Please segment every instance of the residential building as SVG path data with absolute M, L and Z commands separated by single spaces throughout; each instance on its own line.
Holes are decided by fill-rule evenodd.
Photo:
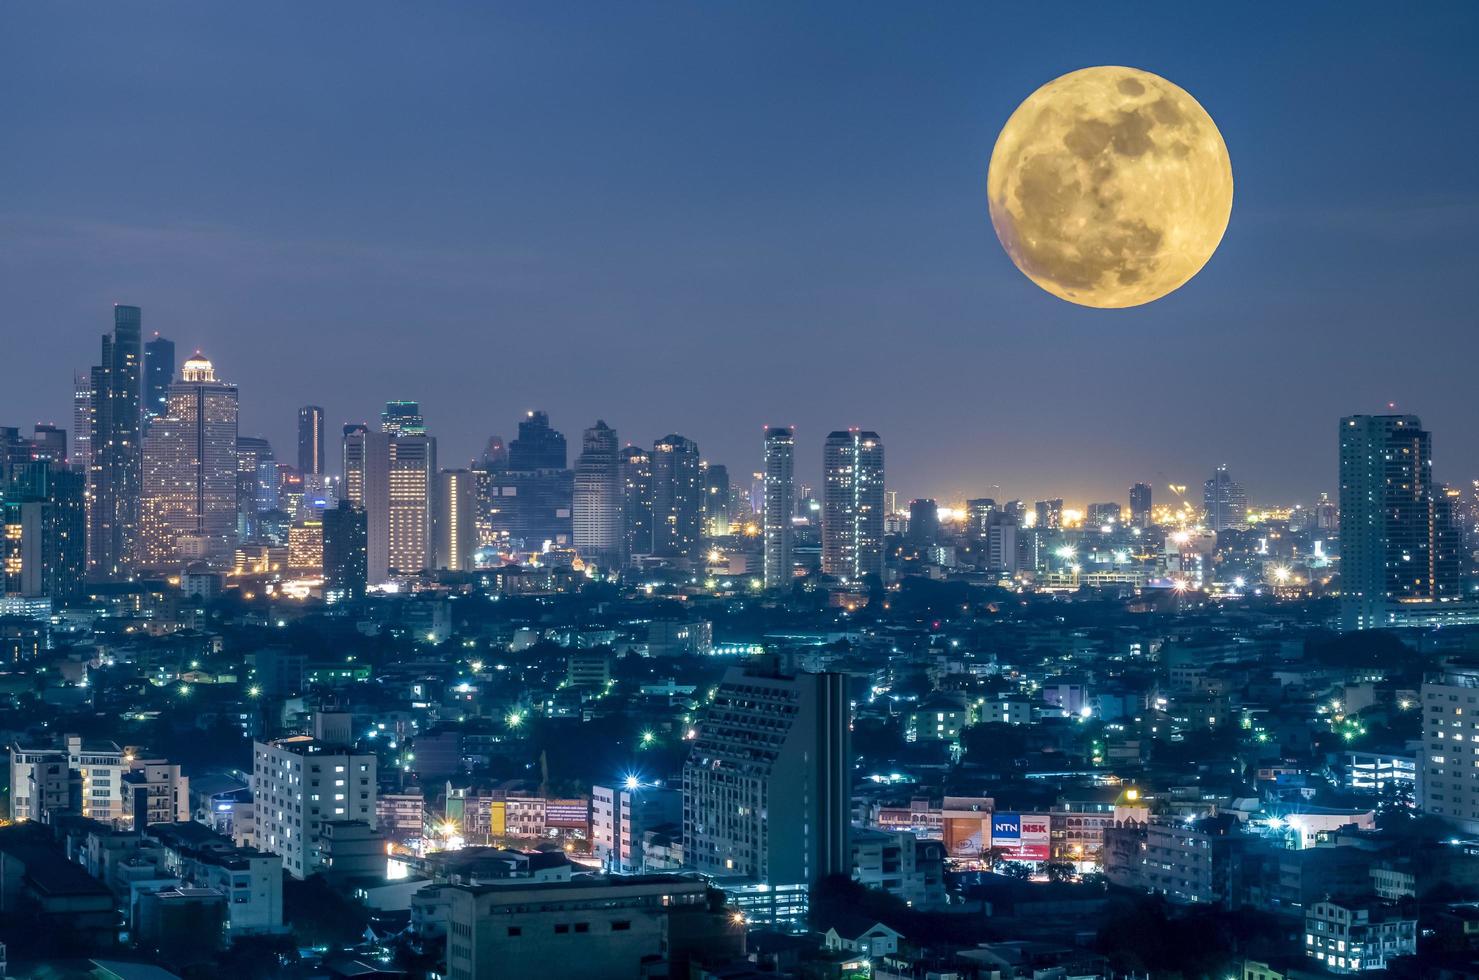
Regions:
M 324 824 L 333 821 L 360 821 L 373 828 L 376 814 L 376 755 L 358 753 L 346 746 L 301 735 L 266 742 L 254 741 L 253 795 L 255 810 L 255 838 L 258 848 L 281 855 L 286 872 L 303 879 L 322 867 L 321 849 Z

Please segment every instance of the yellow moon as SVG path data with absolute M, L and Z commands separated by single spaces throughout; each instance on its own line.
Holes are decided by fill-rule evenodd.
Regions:
M 1182 88 L 1154 74 L 1134 68 L 1107 66 L 1075 70 L 1040 87 L 1014 111 L 997 139 L 990 162 L 987 185 L 992 223 L 1003 246 L 1018 268 L 1039 287 L 1069 302 L 1099 308 L 1129 308 L 1159 299 L 1185 284 L 1204 266 L 1220 243 L 1230 218 L 1233 188 L 1230 158 L 1220 132 L 1204 108 Z

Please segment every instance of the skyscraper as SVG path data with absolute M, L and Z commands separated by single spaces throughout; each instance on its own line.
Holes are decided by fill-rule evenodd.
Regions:
M 618 439 L 616 431 L 599 419 L 594 426 L 584 431 L 582 451 L 575 464 L 572 507 L 572 534 L 575 548 L 584 559 L 605 566 L 619 562 L 622 550 L 622 495 Z
M 699 449 L 695 442 L 680 435 L 672 434 L 654 443 L 652 455 L 652 482 L 654 555 L 670 558 L 697 559 L 701 549 L 701 536 L 703 496 Z
M 173 342 L 162 337 L 156 332 L 153 338 L 143 346 L 143 379 L 142 408 L 143 422 L 145 429 L 156 418 L 167 413 L 169 389 L 175 378 L 176 350 Z
M 442 469 L 437 475 L 435 509 L 435 553 L 436 568 L 463 572 L 472 571 L 474 567 L 474 553 L 478 545 L 476 514 L 477 501 L 474 471 L 467 469 Z
M 508 445 L 506 466 L 492 475 L 487 484 L 488 501 L 487 518 L 490 528 L 497 536 L 505 536 L 514 546 L 528 552 L 540 551 L 546 542 L 563 548 L 572 544 L 573 474 L 567 467 L 566 439 L 563 434 L 551 428 L 547 413 L 531 410 L 518 425 L 519 435 Z
M 366 543 L 368 583 L 378 585 L 387 580 L 389 565 L 389 530 L 388 517 L 390 436 L 382 432 L 371 432 L 365 424 L 352 424 L 344 426 L 343 445 L 344 499 L 364 513 L 367 538 Z
M 0 494 L 0 594 L 50 598 L 54 606 L 68 606 L 82 595 L 86 561 L 85 538 L 85 474 L 67 467 L 60 461 L 40 460 L 19 466 L 13 473 L 8 490 Z
M 37 422 L 34 427 L 31 442 L 31 459 L 39 461 L 47 461 L 65 465 L 68 461 L 67 431 L 53 424 Z
M 524 419 L 518 424 L 518 435 L 507 447 L 507 469 L 520 471 L 563 470 L 567 467 L 567 446 L 565 436 L 551 427 L 548 413 L 541 411 L 529 411 Z
M 1064 502 L 1062 498 L 1047 499 L 1035 502 L 1035 527 L 1039 530 L 1052 530 L 1061 528 L 1063 507 Z
M 150 425 L 144 444 L 142 560 L 154 567 L 190 560 L 205 560 L 224 565 L 233 553 L 238 531 L 238 388 L 217 380 L 212 363 L 198 352 L 182 366 L 181 379 L 169 387 L 167 410 Z
M 829 433 L 824 445 L 823 534 L 822 573 L 849 581 L 857 581 L 869 575 L 883 575 L 884 448 L 878 433 L 853 429 Z
M 910 501 L 909 510 L 909 520 L 907 537 L 908 543 L 916 547 L 930 547 L 938 544 L 940 524 L 939 517 L 939 508 L 936 500 L 929 498 L 918 498 Z
M 436 439 L 423 434 L 390 436 L 386 445 L 389 455 L 387 466 L 388 485 L 387 506 L 384 518 L 387 522 L 387 560 L 389 569 L 402 574 L 413 574 L 436 566 L 432 530 L 432 502 L 436 469 Z M 368 516 L 372 524 L 379 519 L 371 510 Z
M 324 592 L 351 599 L 363 597 L 368 579 L 367 527 L 365 511 L 346 500 L 341 500 L 336 507 L 325 511 L 322 518 Z
M 95 409 L 90 444 L 90 481 L 93 503 L 88 535 L 89 569 L 103 578 L 127 578 L 134 568 L 140 512 L 142 470 L 141 423 L 141 310 L 135 306 L 115 305 L 113 333 L 102 337 L 100 362 L 92 374 Z
M 239 435 L 237 441 L 237 524 L 239 539 L 251 539 L 257 535 L 259 513 L 276 508 L 276 462 L 270 443 L 264 438 Z
M 794 471 L 794 432 L 790 427 L 772 426 L 764 430 L 764 511 L 762 519 L 764 554 L 764 588 L 769 589 L 789 587 L 793 578 L 794 556 L 793 517 L 796 505 Z
M 702 536 L 710 538 L 727 536 L 730 532 L 730 505 L 731 487 L 727 466 L 701 461 L 700 465 L 703 494 L 701 520 Z
M 638 557 L 652 554 L 654 538 L 653 531 L 652 464 L 650 453 L 636 446 L 626 446 L 619 452 L 619 460 L 622 497 L 622 561 L 628 563 Z
M 424 435 L 426 431 L 424 420 L 417 401 L 388 401 L 381 417 L 381 432 L 392 435 Z
M 1212 477 L 1205 481 L 1203 499 L 1207 526 L 1214 531 L 1247 528 L 1247 497 L 1243 486 L 1232 479 L 1227 466 L 1223 464 L 1217 467 Z
M 325 461 L 324 450 L 324 410 L 321 406 L 309 405 L 298 409 L 298 468 L 300 473 L 306 476 L 323 474 Z
M 831 673 L 784 675 L 771 668 L 731 667 L 700 722 L 683 770 L 683 828 L 685 861 L 702 873 L 749 878 L 763 885 L 814 884 L 827 875 L 851 873 L 849 837 L 851 788 L 850 711 L 845 675 Z
M 1340 428 L 1340 584 L 1342 628 L 1355 630 L 1442 621 L 1446 613 L 1459 611 L 1462 594 L 1456 560 L 1450 559 L 1453 530 L 1441 491 L 1432 481 L 1431 436 L 1414 415 L 1362 416 L 1343 417 Z
M 1145 528 L 1150 525 L 1152 509 L 1152 488 L 1150 484 L 1144 483 L 1136 483 L 1130 488 L 1129 495 L 1130 521 L 1132 527 Z

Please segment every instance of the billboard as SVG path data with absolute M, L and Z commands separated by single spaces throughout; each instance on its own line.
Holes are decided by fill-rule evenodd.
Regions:
M 986 843 L 990 838 L 989 814 L 972 814 L 968 816 L 947 815 L 943 821 L 943 836 L 949 858 L 977 860 L 986 848 Z
M 990 848 L 998 853 L 1003 860 L 1034 862 L 1047 862 L 1050 856 L 1051 821 L 1048 815 L 999 812 L 992 815 L 991 824 Z

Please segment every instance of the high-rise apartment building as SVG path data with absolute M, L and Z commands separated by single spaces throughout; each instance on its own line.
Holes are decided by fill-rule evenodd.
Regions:
M 824 445 L 824 478 L 822 524 L 822 573 L 849 581 L 858 581 L 869 575 L 881 576 L 883 571 L 884 467 L 884 446 L 876 432 L 853 429 L 829 433 Z
M 851 859 L 849 840 L 851 787 L 850 710 L 845 675 L 831 673 L 784 675 L 771 669 L 733 667 L 727 672 L 699 725 L 683 770 L 685 863 L 706 874 L 751 878 L 762 885 L 813 884 L 829 874 L 849 874 Z
M 794 536 L 793 517 L 796 507 L 796 494 L 794 474 L 795 431 L 789 427 L 771 426 L 764 430 L 764 510 L 762 520 L 764 555 L 764 569 L 763 584 L 766 589 L 789 588 L 793 579 L 794 557 Z
M 324 824 L 354 820 L 374 827 L 376 818 L 376 755 L 358 753 L 347 746 L 300 735 L 267 742 L 255 741 L 252 786 L 255 815 L 255 842 L 258 849 L 282 856 L 284 869 L 299 880 L 323 868 Z
M 1062 498 L 1054 498 L 1035 502 L 1035 527 L 1039 530 L 1055 530 L 1062 527 L 1062 517 L 1064 502 Z
M 129 766 L 122 748 L 113 742 L 85 740 L 79 735 L 65 734 L 53 744 L 39 745 L 16 743 L 10 747 L 10 818 L 17 822 L 32 820 L 49 823 L 56 816 L 73 812 L 112 826 L 120 820 L 123 812 L 123 791 L 122 776 Z
M 1134 483 L 1129 490 L 1129 500 L 1130 522 L 1132 527 L 1145 528 L 1151 524 L 1152 504 L 1152 488 L 1150 484 L 1144 483 Z
M 1348 416 L 1340 421 L 1340 584 L 1342 628 L 1349 630 L 1451 622 L 1472 618 L 1471 604 L 1464 602 L 1455 549 L 1456 533 L 1443 495 L 1432 479 L 1431 437 L 1414 415 Z
M 576 460 L 573 481 L 572 516 L 573 544 L 583 559 L 607 566 L 620 561 L 622 546 L 622 494 L 618 439 L 616 431 L 599 419 L 595 426 L 584 430 L 581 455 Z
M 437 568 L 453 571 L 469 572 L 474 569 L 474 553 L 478 546 L 477 515 L 477 497 L 474 471 L 467 469 L 443 469 L 437 475 L 436 497 L 434 510 L 435 536 L 434 552 Z
M 325 458 L 324 450 L 325 440 L 325 413 L 322 407 L 314 405 L 300 407 L 298 414 L 298 469 L 303 476 L 324 474 Z
M 180 380 L 169 387 L 167 410 L 150 425 L 144 444 L 143 516 L 141 560 L 154 568 L 197 559 L 225 565 L 233 555 L 238 529 L 238 389 L 217 379 L 211 362 L 198 352 L 183 364 Z
M 620 451 L 619 462 L 622 499 L 622 560 L 627 563 L 638 557 L 652 554 L 654 541 L 653 520 L 652 455 L 647 451 L 635 446 L 627 446 Z
M 74 376 L 72 445 L 70 455 L 70 463 L 85 474 L 89 471 L 91 459 L 91 441 L 95 420 L 95 405 L 91 372 L 77 372 Z
M 1421 690 L 1419 707 L 1423 721 L 1422 746 L 1419 753 L 1416 803 L 1423 812 L 1441 819 L 1468 835 L 1479 834 L 1479 719 L 1479 667 L 1456 664 L 1426 678 Z
M 82 597 L 86 566 L 85 531 L 85 475 L 58 462 L 39 460 L 14 469 L 8 490 L 0 494 L 0 594 L 51 598 L 53 606 L 68 606 Z
M 652 453 L 653 554 L 667 558 L 698 559 L 702 546 L 703 483 L 699 450 L 695 442 L 680 435 L 672 434 L 655 442 Z
M 1223 464 L 1217 467 L 1212 477 L 1205 481 L 1203 499 L 1207 526 L 1214 531 L 1222 531 L 1232 529 L 1243 529 L 1247 527 L 1247 495 L 1241 484 L 1232 479 L 1227 466 Z
M 91 385 L 95 407 L 90 443 L 90 484 L 93 501 L 88 532 L 89 568 L 95 575 L 113 579 L 129 577 L 135 565 L 140 512 L 142 474 L 141 357 L 141 311 L 137 306 L 114 306 L 114 330 L 102 338 L 100 363 L 92 371 Z

